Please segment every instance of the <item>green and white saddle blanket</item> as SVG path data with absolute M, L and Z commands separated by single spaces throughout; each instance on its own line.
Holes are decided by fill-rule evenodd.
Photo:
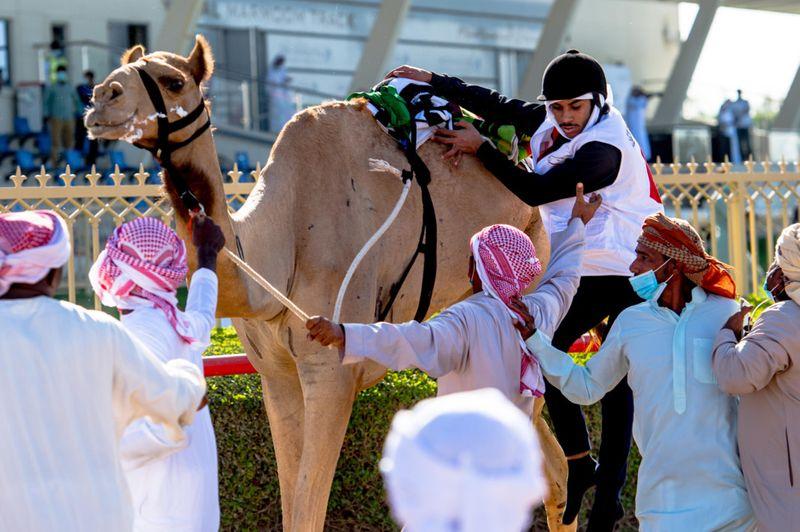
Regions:
M 434 94 L 433 87 L 429 84 L 404 78 L 393 78 L 379 83 L 370 91 L 353 93 L 346 99 L 363 98 L 368 100 L 367 107 L 384 130 L 401 144 L 414 141 L 417 148 L 432 137 L 437 128 L 454 129 L 453 125 L 460 120 L 470 121 L 482 135 L 511 160 L 518 164 L 531 156 L 530 136 L 518 135 L 513 125 L 489 122 L 445 99 Z

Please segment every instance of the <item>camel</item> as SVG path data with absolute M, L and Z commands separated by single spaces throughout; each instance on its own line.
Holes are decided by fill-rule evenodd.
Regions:
M 369 171 L 369 158 L 382 158 L 398 169 L 409 167 L 396 142 L 380 129 L 362 100 L 325 103 L 298 113 L 281 130 L 251 194 L 237 212 L 229 213 L 223 189 L 223 180 L 211 129 L 200 131 L 211 114 L 200 87 L 212 76 L 214 63 L 211 47 L 199 34 L 188 57 L 165 52 L 147 53 L 140 44 L 123 53 L 119 67 L 94 89 L 93 107 L 84 119 L 89 132 L 96 138 L 121 139 L 154 150 L 158 137 L 157 113 L 139 72 L 143 70 L 156 82 L 172 122 L 202 105 L 207 108 L 194 121 L 168 137 L 172 143 L 198 137 L 172 153 L 170 167 L 164 171 L 164 185 L 176 212 L 177 231 L 192 250 L 187 225 L 190 214 L 180 198 L 176 183 L 182 178 L 210 215 L 222 228 L 231 251 L 238 235 L 246 262 L 309 313 L 330 316 L 342 277 L 356 254 L 383 221 L 397 200 L 403 185 L 395 178 Z M 217 267 L 221 286 L 217 315 L 231 318 L 249 359 L 260 374 L 266 410 L 277 460 L 284 531 L 317 531 L 323 529 L 331 483 L 356 393 L 382 380 L 387 369 L 372 362 L 342 367 L 336 353 L 307 341 L 304 324 L 246 276 L 228 258 L 221 256 Z M 549 258 L 549 243 L 536 210 L 525 205 L 499 183 L 474 157 L 465 158 L 457 169 L 442 160 L 443 147 L 428 142 L 418 151 L 432 173 L 431 191 L 438 219 L 438 272 L 430 312 L 453 303 L 468 293 L 469 236 L 491 223 L 506 223 L 527 230 L 543 260 Z M 347 292 L 341 319 L 352 322 L 372 322 L 417 245 L 421 218 L 420 192 L 416 186 L 397 220 L 361 264 Z M 546 454 L 551 493 L 545 502 L 550 530 L 575 530 L 560 524 L 566 499 L 566 462 L 563 452 L 540 414 L 544 403 L 538 399 L 533 420 Z M 421 284 L 421 264 L 416 264 L 387 319 L 397 322 L 413 318 Z

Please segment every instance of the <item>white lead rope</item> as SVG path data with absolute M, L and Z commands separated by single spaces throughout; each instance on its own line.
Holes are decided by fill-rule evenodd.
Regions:
M 332 321 L 339 323 L 344 298 L 350 282 L 359 264 L 375 244 L 391 226 L 399 214 L 408 196 L 412 181 L 413 180 L 409 179 L 405 181 L 400 197 L 391 213 L 372 237 L 368 240 L 354 259 L 349 268 L 342 282 L 336 299 Z M 371 158 L 369 161 L 370 171 L 375 172 L 383 172 L 391 174 L 402 179 L 402 172 L 385 161 Z
M 305 322 L 309 319 L 308 315 L 280 291 L 260 275 L 244 261 L 233 252 L 226 248 L 222 249 L 232 261 L 257 283 L 274 296 L 280 302 L 301 320 Z
M 369 251 L 395 221 L 407 198 L 411 185 L 410 179 L 405 182 L 399 199 L 388 218 L 362 248 L 351 264 L 340 287 L 336 301 L 332 321 L 339 322 L 343 300 L 350 282 L 358 266 Z M 223 252 L 245 273 L 274 297 L 301 320 L 305 322 L 309 319 L 309 315 L 263 277 L 231 250 L 223 247 Z M 402 172 L 385 161 L 377 159 L 369 159 L 370 171 L 388 173 L 402 179 Z

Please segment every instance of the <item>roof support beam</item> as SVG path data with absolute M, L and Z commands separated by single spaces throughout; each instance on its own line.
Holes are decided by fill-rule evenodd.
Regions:
M 679 54 L 672 70 L 658 107 L 652 121 L 652 125 L 670 126 L 679 122 L 681 118 L 682 107 L 696 66 L 713 22 L 720 0 L 698 0 L 699 9 L 687 39 L 681 46 Z
M 154 43 L 154 51 L 167 51 L 182 55 L 188 52 L 193 43 L 196 30 L 196 23 L 204 4 L 203 0 L 172 0 L 167 7 L 161 28 Z
M 773 129 L 794 129 L 800 127 L 800 65 L 778 113 L 773 124 Z
M 527 67 L 518 91 L 519 97 L 532 102 L 541 92 L 541 85 L 543 73 L 551 60 L 559 54 L 572 18 L 579 0 L 554 0 L 539 40 L 532 57 Z
M 381 79 L 387 67 L 387 63 L 391 57 L 412 0 L 382 0 L 375 22 L 363 49 L 357 68 L 353 75 L 350 86 L 350 92 L 368 89 Z

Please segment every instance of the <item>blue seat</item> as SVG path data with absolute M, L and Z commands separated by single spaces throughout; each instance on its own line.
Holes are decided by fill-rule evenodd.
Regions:
M 38 156 L 42 162 L 46 161 L 50 157 L 52 149 L 51 139 L 50 135 L 46 132 L 40 132 L 36 134 L 35 144 L 38 152 Z
M 83 174 L 86 170 L 86 166 L 82 155 L 79 150 L 73 149 L 67 149 L 62 152 L 64 165 L 69 165 L 71 173 L 75 174 L 76 178 L 73 180 L 73 184 L 79 184 L 83 182 Z M 54 171 L 53 175 L 58 177 L 58 183 L 62 184 L 60 180 L 60 175 L 66 171 L 66 167 L 63 166 Z
M 237 165 L 238 169 L 242 174 L 240 177 L 240 181 L 253 181 L 252 177 L 250 173 L 255 167 L 251 164 L 248 153 L 244 151 L 239 151 L 235 153 L 235 161 Z
M 20 167 L 22 173 L 29 174 L 38 171 L 39 167 L 35 161 L 34 155 L 31 151 L 23 149 L 19 149 L 14 154 L 15 161 L 16 165 Z
M 63 156 L 65 164 L 68 164 L 73 172 L 85 169 L 85 162 L 82 154 L 79 150 L 75 149 L 68 149 L 63 151 Z
M 0 134 L 0 164 L 1 166 L 6 158 L 13 157 L 14 153 L 10 148 L 10 140 L 9 135 L 5 134 Z
M 138 168 L 128 164 L 125 158 L 124 152 L 117 150 L 109 150 L 107 154 L 109 158 L 109 166 L 112 172 L 115 165 L 118 165 L 121 172 L 126 172 L 130 170 L 138 170 Z
M 27 134 L 32 133 L 29 123 L 26 117 L 15 116 L 13 121 L 14 129 L 14 133 L 17 135 L 23 135 Z
M 13 121 L 14 133 L 11 139 L 13 140 L 17 140 L 19 148 L 23 148 L 25 143 L 29 140 L 35 138 L 37 132 L 33 132 L 26 117 L 15 116 Z
M 248 153 L 243 151 L 238 151 L 235 155 L 235 161 L 240 171 L 249 171 L 253 169 L 251 165 Z

